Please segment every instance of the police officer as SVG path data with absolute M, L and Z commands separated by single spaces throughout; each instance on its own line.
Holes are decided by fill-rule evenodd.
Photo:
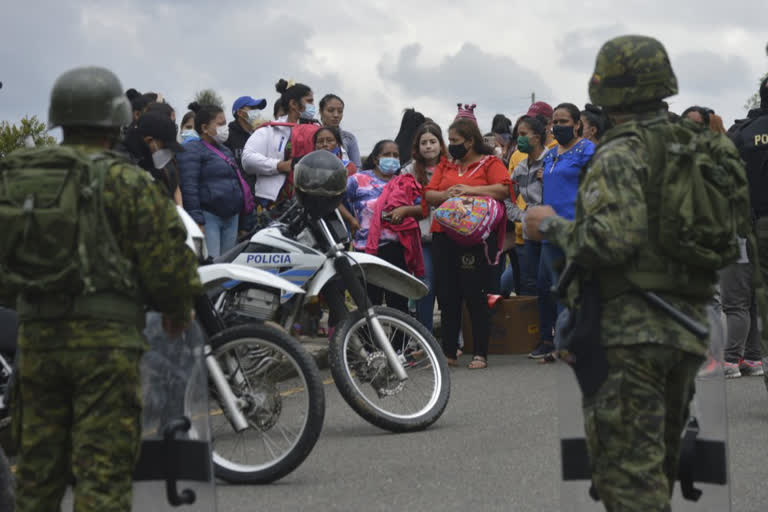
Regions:
M 19 451 L 17 477 L 17 511 L 49 512 L 58 509 L 67 485 L 74 485 L 74 511 L 129 511 L 131 507 L 132 474 L 140 446 L 141 412 L 139 364 L 147 344 L 141 333 L 146 305 L 165 314 L 163 324 L 169 334 L 177 334 L 189 323 L 194 297 L 201 292 L 195 257 L 185 245 L 185 231 L 173 205 L 147 173 L 108 151 L 118 139 L 121 128 L 131 122 L 131 106 L 116 75 L 104 68 L 89 67 L 71 70 L 58 77 L 52 91 L 48 122 L 63 129 L 63 146 L 23 150 L 8 156 L 0 169 L 9 182 L 0 193 L 0 216 L 4 234 L 0 234 L 0 277 L 1 303 L 15 307 L 20 315 L 18 392 L 15 397 L 13 416 Z M 52 214 L 55 206 L 68 215 Z M 78 182 L 72 176 L 88 176 Z
M 696 375 L 708 346 L 678 324 L 665 313 L 646 302 L 640 292 L 609 296 L 596 293 L 603 313 L 596 322 L 602 331 L 597 349 L 604 357 L 605 377 L 593 392 L 584 391 L 583 411 L 594 486 L 607 511 L 659 512 L 668 509 L 676 476 L 681 435 L 686 423 Z M 546 239 L 562 248 L 569 262 L 576 262 L 587 275 L 597 276 L 602 284 L 614 283 L 616 276 L 630 271 L 665 272 L 667 261 L 652 235 L 645 191 L 654 155 L 665 151 L 664 145 L 653 147 L 635 135 L 611 139 L 609 131 L 581 179 L 574 222 L 556 216 L 551 208 L 544 206 L 530 209 L 525 220 L 525 230 L 531 239 Z M 663 45 L 652 38 L 626 35 L 607 42 L 600 50 L 589 90 L 592 103 L 601 106 L 615 125 L 636 121 L 647 122 L 650 131 L 670 126 L 662 99 L 678 93 L 677 82 Z M 698 322 L 706 324 L 707 293 L 697 297 L 679 296 L 672 292 L 663 295 L 671 305 Z M 710 282 L 702 283 L 707 290 L 716 278 L 713 270 Z
M 768 76 L 761 82 L 759 90 L 760 108 L 749 110 L 747 119 L 738 121 L 730 128 L 728 133 L 739 151 L 746 165 L 747 175 L 749 181 L 750 197 L 755 223 L 755 227 L 760 268 L 763 284 L 768 283 Z M 768 329 L 763 329 L 762 346 L 762 362 L 754 361 L 742 368 L 753 374 L 764 374 L 765 370 L 764 366 L 768 363 Z M 768 375 L 765 376 L 766 387 L 768 387 Z M 749 357 L 745 354 L 745 360 Z

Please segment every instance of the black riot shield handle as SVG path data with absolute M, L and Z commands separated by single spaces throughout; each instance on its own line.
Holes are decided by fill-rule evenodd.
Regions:
M 688 422 L 682 439 L 679 462 L 678 475 L 680 481 L 682 494 L 685 499 L 691 501 L 698 501 L 701 497 L 703 493 L 700 489 L 694 487 L 696 460 L 696 447 L 699 430 L 699 425 L 698 421 L 695 417 L 691 417 Z
M 176 433 L 187 432 L 191 429 L 191 423 L 188 417 L 182 417 L 171 420 L 163 429 L 163 435 L 166 455 L 165 470 L 166 491 L 168 502 L 175 507 L 193 504 L 196 500 L 196 495 L 194 491 L 190 489 L 183 489 L 180 495 L 177 488 L 175 452 L 174 447 Z

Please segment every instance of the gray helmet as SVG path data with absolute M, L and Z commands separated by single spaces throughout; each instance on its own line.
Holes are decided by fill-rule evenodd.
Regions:
M 119 80 L 115 74 L 105 68 L 95 67 L 84 67 L 71 70 L 59 76 L 52 89 L 49 111 L 49 127 L 66 126 L 121 127 L 128 125 L 132 120 L 132 109 Z

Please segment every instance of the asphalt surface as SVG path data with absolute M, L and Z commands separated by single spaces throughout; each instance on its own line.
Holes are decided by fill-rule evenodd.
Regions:
M 217 491 L 219 512 L 262 511 L 463 511 L 467 510 L 533 512 L 569 510 L 567 502 L 561 508 L 558 415 L 558 364 L 540 365 L 521 356 L 491 356 L 489 369 L 471 371 L 462 366 L 452 371 L 452 397 L 442 418 L 427 431 L 410 434 L 389 434 L 361 420 L 345 403 L 332 383 L 326 386 L 327 410 L 323 433 L 310 456 L 297 470 L 278 482 L 264 486 L 232 486 L 220 483 Z M 727 382 L 732 508 L 734 512 L 765 511 L 768 503 L 768 396 L 761 378 L 743 378 Z M 675 503 L 674 511 L 713 510 L 700 506 Z M 591 510 L 603 510 L 587 501 Z M 466 356 L 460 361 L 466 365 L 470 360 Z

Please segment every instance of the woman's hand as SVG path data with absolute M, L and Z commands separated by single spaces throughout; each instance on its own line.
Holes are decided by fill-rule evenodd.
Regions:
M 462 184 L 458 184 L 451 187 L 447 190 L 449 199 L 451 197 L 457 197 L 463 195 L 472 195 L 474 187 Z
M 407 216 L 407 207 L 401 206 L 389 212 L 388 221 L 392 224 L 401 224 L 405 216 Z
M 348 222 L 349 228 L 352 235 L 353 235 L 361 229 L 361 225 L 357 219 L 353 217 L 353 218 L 349 219 Z
M 292 168 L 292 161 L 290 160 L 286 160 L 279 162 L 277 165 L 277 171 L 281 173 L 288 174 L 291 172 Z
M 536 179 L 541 180 L 543 179 L 543 169 L 539 169 L 536 173 Z

